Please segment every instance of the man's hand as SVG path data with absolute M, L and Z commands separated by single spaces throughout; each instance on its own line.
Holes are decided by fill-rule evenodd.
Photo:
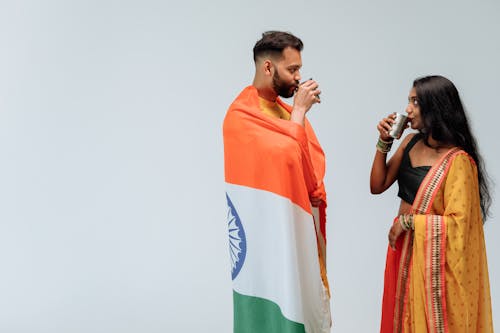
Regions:
M 305 115 L 309 110 L 313 104 L 321 102 L 318 96 L 321 92 L 318 88 L 319 86 L 317 82 L 313 80 L 309 80 L 299 85 L 295 94 L 292 112 L 291 113 L 291 120 L 304 126 L 304 121 Z
M 311 197 L 310 196 L 310 201 L 312 206 L 315 207 L 319 207 L 320 203 L 321 205 L 322 200 L 321 198 Z

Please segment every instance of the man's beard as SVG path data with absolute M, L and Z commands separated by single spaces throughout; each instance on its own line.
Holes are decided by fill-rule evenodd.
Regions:
M 297 82 L 293 84 L 288 84 L 282 81 L 278 73 L 278 71 L 275 71 L 273 76 L 273 80 L 272 82 L 274 91 L 280 96 L 284 98 L 288 98 L 293 96 L 298 86 L 298 82 Z

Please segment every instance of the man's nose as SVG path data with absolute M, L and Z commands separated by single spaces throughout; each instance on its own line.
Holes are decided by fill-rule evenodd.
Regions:
M 297 71 L 297 72 L 294 79 L 296 80 L 294 81 L 300 82 L 301 80 L 301 76 L 300 72 Z

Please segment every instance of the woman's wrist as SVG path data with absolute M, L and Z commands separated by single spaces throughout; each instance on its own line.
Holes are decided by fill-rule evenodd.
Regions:
M 399 216 L 398 220 L 401 226 L 405 231 L 410 230 L 414 230 L 414 220 L 413 215 L 409 214 L 403 214 Z
M 376 149 L 380 152 L 384 154 L 386 154 L 391 150 L 393 142 L 393 138 L 392 140 L 385 140 L 380 137 L 379 137 L 376 145 Z

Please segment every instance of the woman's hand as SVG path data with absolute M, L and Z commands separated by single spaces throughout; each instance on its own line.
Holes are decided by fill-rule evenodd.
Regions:
M 393 113 L 384 118 L 378 123 L 377 128 L 380 134 L 380 138 L 385 141 L 391 141 L 394 139 L 389 135 L 389 131 L 390 131 L 392 126 L 395 121 L 396 115 L 397 114 Z
M 400 223 L 399 218 L 397 219 L 396 219 L 391 228 L 388 235 L 389 243 L 390 247 L 394 250 L 396 250 L 396 242 L 399 237 L 402 233 L 404 231 Z

